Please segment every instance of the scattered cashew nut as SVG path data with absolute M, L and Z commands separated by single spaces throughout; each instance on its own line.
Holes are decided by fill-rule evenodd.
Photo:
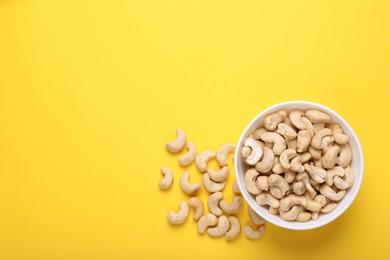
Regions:
M 257 229 L 253 229 L 250 224 L 247 224 L 244 228 L 243 230 L 244 234 L 248 239 L 255 240 L 260 239 L 263 235 L 265 231 L 265 227 L 264 225 L 260 225 Z
M 186 142 L 186 137 L 185 133 L 182 129 L 178 128 L 176 131 L 176 139 L 173 141 L 166 143 L 166 149 L 171 152 L 174 153 L 176 153 L 182 150 Z
M 207 171 L 209 175 L 211 180 L 217 182 L 222 182 L 226 181 L 227 178 L 229 174 L 229 168 L 225 166 L 220 170 L 214 170 L 208 169 Z
M 173 225 L 176 225 L 181 224 L 185 222 L 189 214 L 189 208 L 187 203 L 183 201 L 182 200 L 179 204 L 179 210 L 175 212 L 170 212 L 167 214 L 168 222 Z
M 225 238 L 227 241 L 231 241 L 237 238 L 239 235 L 241 231 L 241 226 L 240 222 L 237 217 L 231 216 L 228 219 L 230 223 L 230 229 L 226 232 L 225 237 Z
M 226 144 L 224 145 L 218 149 L 216 156 L 216 158 L 218 165 L 222 167 L 227 165 L 228 163 L 228 157 L 229 153 L 235 149 L 235 145 L 233 144 Z
M 181 156 L 179 156 L 178 160 L 180 165 L 185 166 L 186 166 L 192 163 L 194 160 L 196 156 L 197 151 L 195 146 L 192 142 L 188 142 L 187 144 L 188 152 L 185 154 Z
M 207 230 L 208 234 L 212 237 L 220 237 L 224 235 L 229 230 L 230 224 L 229 219 L 225 216 L 223 215 L 218 218 L 218 222 L 216 226 L 214 227 L 209 227 Z
M 215 226 L 218 222 L 218 218 L 213 214 L 209 213 L 200 218 L 197 224 L 197 229 L 199 234 L 203 234 L 206 232 L 207 228 L 211 226 Z
M 223 212 L 222 211 L 219 206 L 219 202 L 223 199 L 223 195 L 222 192 L 217 192 L 212 194 L 211 194 L 208 199 L 208 207 L 211 213 L 212 213 L 217 216 L 221 216 Z
M 214 151 L 210 150 L 204 150 L 196 156 L 195 161 L 196 166 L 200 172 L 206 172 L 208 168 L 207 164 L 209 160 L 215 157 L 216 155 L 216 153 Z
M 165 167 L 163 167 L 162 169 L 161 167 L 161 172 L 164 176 L 164 177 L 161 181 L 160 179 L 159 185 L 160 189 L 161 189 L 165 190 L 170 188 L 173 182 L 174 178 L 173 174 L 169 168 Z
M 189 179 L 190 175 L 191 174 L 187 171 L 181 175 L 180 180 L 180 186 L 183 191 L 187 194 L 190 195 L 194 195 L 198 193 L 201 187 L 202 186 L 198 183 L 190 183 Z
M 249 206 L 248 207 L 248 214 L 250 219 L 253 224 L 258 225 L 262 225 L 266 223 L 265 219 L 260 216 Z
M 223 190 L 226 184 L 226 182 L 215 182 L 210 179 L 210 175 L 207 173 L 205 173 L 202 178 L 202 182 L 207 191 L 210 193 L 218 192 Z
M 243 202 L 242 198 L 239 196 L 235 196 L 230 204 L 225 201 L 224 199 L 220 200 L 219 205 L 219 206 L 222 210 L 224 212 L 229 215 L 232 215 L 238 213 L 242 206 Z
M 203 216 L 204 210 L 204 206 L 202 200 L 197 197 L 193 197 L 188 200 L 188 206 L 193 208 L 194 210 L 193 218 L 194 220 L 198 220 Z

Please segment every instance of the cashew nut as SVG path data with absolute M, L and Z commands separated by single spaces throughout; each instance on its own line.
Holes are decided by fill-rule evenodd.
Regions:
M 253 138 L 257 140 L 260 140 L 262 134 L 268 132 L 268 130 L 264 128 L 258 128 L 260 129 L 256 129 L 253 133 Z
M 305 117 L 302 117 L 301 119 L 303 123 L 304 123 L 306 127 L 305 130 L 307 130 L 311 137 L 312 136 L 314 135 L 314 129 L 313 125 L 310 121 L 310 120 Z
M 320 159 L 322 155 L 322 151 L 320 149 L 316 149 L 311 146 L 310 146 L 308 150 L 310 154 L 311 154 L 314 159 Z
M 289 125 L 285 123 L 279 123 L 276 132 L 283 136 L 284 138 L 289 139 L 295 139 L 297 137 L 297 133 L 294 129 L 294 128 Z
M 269 210 L 270 214 L 276 215 L 279 214 L 279 210 L 280 209 L 276 208 L 269 207 Z
M 271 143 L 273 144 L 273 148 L 272 149 L 275 154 L 276 155 L 280 155 L 286 148 L 286 142 L 284 138 L 280 135 L 276 133 L 272 132 L 269 132 L 262 134 L 261 139 L 262 140 L 267 143 Z
M 279 200 L 272 196 L 270 193 L 266 192 L 267 193 L 263 193 L 256 196 L 256 203 L 261 206 L 265 205 L 269 205 L 271 207 L 275 208 L 279 208 Z
M 311 198 L 313 198 L 315 197 L 317 193 L 316 192 L 312 186 L 310 182 L 308 174 L 306 172 L 302 172 L 297 174 L 296 179 L 298 181 L 303 181 L 305 183 L 307 192 L 310 194 Z
M 346 145 L 342 145 L 340 148 L 340 152 L 337 163 L 340 166 L 344 168 L 348 166 L 351 162 L 352 158 L 352 152 L 349 145 L 347 143 Z
M 254 195 L 260 194 L 261 192 L 261 191 L 256 185 L 256 179 L 259 174 L 259 172 L 252 168 L 252 169 L 247 170 L 244 177 L 244 183 L 246 188 L 248 192 Z
M 287 149 L 283 151 L 280 156 L 279 161 L 282 167 L 287 170 L 290 169 L 290 160 L 297 156 L 297 154 L 295 150 L 293 149 Z
M 232 216 L 231 215 L 228 219 L 230 223 L 230 228 L 227 232 L 226 231 L 225 238 L 227 241 L 231 241 L 237 238 L 239 235 L 241 231 L 241 226 L 240 222 L 236 217 Z
M 308 110 L 307 110 L 305 114 L 308 119 L 314 124 L 319 123 L 329 123 L 331 120 L 330 116 L 327 114 L 318 110 L 312 109 Z
M 248 207 L 248 211 L 249 217 L 252 223 L 256 225 L 262 225 L 266 223 L 265 219 L 260 216 L 250 207 Z
M 235 149 L 235 145 L 233 144 L 226 144 L 224 145 L 218 149 L 216 156 L 216 158 L 218 165 L 222 167 L 222 166 L 226 166 L 228 163 L 228 157 L 229 153 Z
M 317 195 L 316 197 L 315 195 L 314 201 L 316 201 L 320 203 L 323 208 L 325 206 L 327 201 L 326 202 L 326 197 L 322 195 Z M 314 221 L 315 220 L 318 218 L 318 215 L 320 211 L 314 211 L 316 212 L 312 212 L 311 217 Z
M 334 179 L 334 184 L 338 189 L 345 190 L 352 186 L 354 182 L 354 172 L 352 168 L 348 167 L 345 170 L 345 174 L 344 179 L 338 176 L 337 175 Z
M 323 213 L 328 213 L 332 211 L 336 208 L 338 204 L 336 203 L 330 203 L 326 205 L 319 211 Z
M 290 169 L 291 170 L 286 171 L 284 175 L 284 177 L 287 182 L 287 183 L 291 183 L 295 180 L 297 173 Z
M 263 150 L 263 158 L 257 163 L 255 167 L 258 172 L 264 173 L 268 172 L 272 169 L 274 161 L 274 154 L 272 150 L 266 147 L 264 147 Z
M 213 226 L 214 226 L 218 223 L 218 219 L 217 218 L 214 214 L 208 213 L 200 218 L 197 224 L 197 229 L 199 234 L 204 234 L 208 227 Z
M 238 195 L 242 194 L 241 193 L 241 192 L 237 183 L 237 181 L 235 181 L 232 186 L 233 192 Z
M 226 181 L 227 178 L 229 174 L 229 168 L 225 166 L 220 170 L 214 170 L 208 169 L 207 172 L 209 175 L 211 180 L 217 182 L 222 182 Z
M 317 183 L 322 183 L 326 180 L 327 174 L 325 170 L 321 168 L 311 165 L 307 163 L 304 165 L 305 169 L 313 180 Z
M 196 197 L 193 197 L 188 200 L 188 206 L 193 208 L 194 210 L 193 218 L 194 220 L 198 220 L 203 216 L 204 210 L 204 206 L 202 200 Z
M 315 133 L 324 128 L 325 128 L 325 123 L 315 123 L 317 124 L 313 124 L 313 128 L 314 132 Z
M 298 206 L 294 206 L 288 211 L 284 211 L 280 210 L 279 212 L 280 216 L 283 220 L 290 221 L 291 221 L 295 220 L 300 212 L 300 211 Z
M 183 191 L 187 194 L 190 195 L 194 195 L 198 193 L 201 187 L 199 183 L 195 183 L 191 184 L 189 180 L 190 174 L 187 170 L 186 172 L 184 172 L 180 178 L 180 186 Z
M 335 166 L 334 168 L 327 170 L 327 177 L 326 182 L 325 180 L 326 185 L 331 186 L 333 185 L 334 177 L 337 176 L 343 177 L 345 173 L 345 169 L 340 166 Z
M 245 141 L 244 146 L 250 147 L 251 149 L 251 153 L 246 159 L 246 163 L 249 165 L 255 165 L 261 158 L 263 154 L 263 150 L 262 149 L 254 139 L 249 137 Z
M 281 176 L 276 174 L 271 174 L 268 179 L 268 183 L 270 187 L 270 194 L 277 198 L 280 199 L 289 193 L 290 188 L 289 185 L 285 179 Z
M 243 146 L 241 150 L 241 156 L 245 159 L 251 155 L 252 149 L 250 147 L 244 146 Z
M 179 210 L 175 212 L 170 212 L 167 214 L 168 222 L 171 224 L 176 225 L 181 224 L 185 222 L 189 214 L 189 208 L 186 202 L 182 201 L 179 204 Z
M 311 214 L 308 212 L 300 212 L 295 220 L 299 222 L 305 222 L 311 219 Z
M 223 199 L 223 195 L 222 192 L 217 192 L 212 194 L 211 194 L 208 199 L 208 207 L 210 212 L 217 216 L 219 216 L 223 213 L 219 206 L 219 202 Z
M 268 177 L 269 176 L 259 176 L 256 180 L 256 184 L 257 188 L 259 188 L 261 190 L 267 191 L 269 190 Z
M 220 237 L 224 235 L 229 230 L 230 224 L 229 219 L 225 216 L 223 215 L 219 217 L 218 220 L 217 226 L 208 228 L 207 230 L 209 235 L 212 237 Z
M 287 211 L 289 211 L 292 207 L 297 205 L 301 205 L 308 210 L 313 211 L 319 211 L 321 207 L 321 205 L 319 202 L 309 199 L 304 196 L 300 196 L 293 194 L 291 194 L 286 197 L 282 198 L 280 201 L 280 210 Z
M 197 151 L 195 145 L 191 142 L 187 142 L 187 144 L 188 152 L 185 154 L 181 156 L 179 156 L 178 160 L 180 165 L 185 166 L 186 166 L 192 163 L 194 160 L 196 156 Z
M 196 166 L 200 172 L 206 172 L 208 168 L 207 164 L 209 160 L 215 157 L 216 155 L 216 153 L 214 151 L 210 150 L 204 150 L 196 156 L 195 161 Z
M 322 163 L 323 168 L 328 169 L 330 169 L 334 167 L 336 163 L 338 158 L 338 154 L 340 153 L 340 147 L 336 145 L 332 147 L 326 152 L 321 161 Z
M 171 152 L 174 153 L 176 153 L 182 150 L 186 142 L 186 137 L 185 133 L 182 129 L 178 128 L 176 131 L 176 139 L 173 141 L 166 143 L 166 149 Z
M 297 147 L 297 139 L 286 139 L 287 148 L 292 149 L 296 149 Z
M 269 130 L 272 131 L 274 131 L 279 123 L 281 123 L 287 116 L 287 115 L 286 111 L 282 110 L 280 110 L 265 117 L 264 122 L 264 127 Z
M 161 167 L 161 172 L 164 176 L 164 177 L 161 181 L 160 179 L 159 185 L 160 189 L 164 189 L 163 190 L 170 188 L 173 182 L 174 178 L 173 174 L 169 168 L 165 167 L 163 167 L 162 169 Z
M 293 192 L 298 195 L 303 195 L 306 191 L 306 184 L 302 181 L 297 181 L 299 182 L 294 182 L 292 186 L 293 188 Z
M 313 148 L 320 149 L 322 148 L 322 139 L 326 136 L 331 136 L 332 134 L 332 133 L 331 129 L 327 128 L 324 128 L 316 132 L 311 141 L 311 145 Z
M 312 138 L 312 136 L 308 130 L 301 130 L 298 132 L 297 141 L 297 151 L 300 153 L 307 151 L 308 147 L 309 148 Z
M 274 161 L 274 165 L 272 169 L 272 172 L 276 174 L 281 174 L 285 172 L 285 170 L 281 165 L 279 162 L 279 157 L 277 156 L 275 156 Z
M 291 122 L 296 128 L 301 129 L 306 129 L 306 126 L 304 122 L 302 120 L 302 116 L 305 114 L 302 111 L 298 110 L 294 110 L 290 112 L 289 117 L 289 118 Z
M 235 196 L 230 204 L 228 203 L 223 199 L 219 202 L 219 206 L 222 210 L 224 212 L 229 215 L 232 215 L 238 213 L 242 206 L 243 202 L 242 198 L 239 196 Z
M 294 126 L 288 116 L 283 120 L 284 123 L 292 127 L 294 127 Z
M 301 164 L 308 162 L 311 158 L 311 154 L 309 153 L 302 153 L 304 154 L 300 154 L 291 160 L 290 164 L 291 166 L 291 170 L 299 173 L 300 172 L 304 172 L 304 166 Z
M 211 180 L 209 174 L 207 173 L 205 173 L 202 178 L 202 182 L 207 191 L 210 193 L 218 192 L 223 190 L 226 184 L 226 182 L 215 182 Z
M 333 145 L 334 140 L 333 136 L 326 136 L 322 139 L 321 143 L 322 147 L 322 150 L 325 154 L 331 147 L 332 149 Z
M 347 144 L 349 140 L 349 137 L 347 135 L 343 134 L 343 132 L 340 126 L 341 125 L 335 124 L 332 127 L 333 135 L 335 142 L 339 144 Z
M 337 192 L 335 192 L 332 188 L 325 184 L 322 184 L 320 187 L 320 193 L 326 197 L 334 201 L 340 201 L 344 196 L 346 192 L 346 190 L 341 190 Z
M 253 229 L 250 224 L 247 224 L 244 228 L 243 230 L 244 234 L 248 239 L 255 240 L 260 239 L 263 235 L 265 231 L 265 227 L 264 225 L 260 225 L 257 229 Z

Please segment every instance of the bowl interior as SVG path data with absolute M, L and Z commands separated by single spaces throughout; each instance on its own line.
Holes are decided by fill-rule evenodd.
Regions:
M 362 151 L 360 143 L 356 135 L 353 130 L 344 119 L 332 110 L 322 105 L 316 103 L 304 101 L 291 101 L 289 102 L 279 103 L 263 111 L 255 118 L 248 125 L 240 137 L 235 154 L 234 162 L 237 182 L 245 200 L 254 211 L 268 221 L 283 228 L 299 230 L 313 229 L 324 225 L 332 221 L 341 215 L 350 205 L 352 203 L 358 192 L 362 181 L 364 165 Z M 333 122 L 338 123 L 346 134 L 350 137 L 349 144 L 353 154 L 351 167 L 352 167 L 355 173 L 355 180 L 353 186 L 349 188 L 345 196 L 338 204 L 337 208 L 331 212 L 326 214 L 319 214 L 318 219 L 305 222 L 291 222 L 283 220 L 277 215 L 273 215 L 269 213 L 268 208 L 258 205 L 255 201 L 255 196 L 248 193 L 244 185 L 244 174 L 249 167 L 242 160 L 240 153 L 245 138 L 262 125 L 264 118 L 269 114 L 280 109 L 284 109 L 288 112 L 294 109 L 306 110 L 309 109 L 317 109 L 328 113 L 331 117 Z

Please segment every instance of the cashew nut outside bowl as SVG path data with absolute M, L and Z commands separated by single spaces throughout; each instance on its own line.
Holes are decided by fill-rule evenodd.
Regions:
M 305 101 L 290 101 L 277 104 L 264 110 L 253 119 L 246 127 L 242 133 L 236 146 L 234 157 L 234 164 L 237 184 L 242 192 L 242 196 L 248 204 L 256 213 L 267 221 L 278 226 L 288 229 L 299 230 L 306 230 L 320 227 L 336 219 L 347 210 L 354 200 L 360 188 L 363 179 L 364 169 L 364 159 L 362 149 L 358 138 L 353 130 L 345 120 L 333 110 L 323 105 L 317 103 Z M 354 173 L 354 182 L 341 200 L 336 202 L 337 205 L 333 204 L 325 209 L 326 214 L 320 213 L 315 221 L 311 219 L 305 222 L 291 221 L 287 221 L 280 218 L 279 214 L 275 215 L 271 214 L 268 206 L 261 206 L 256 203 L 256 197 L 259 194 L 256 185 L 252 186 L 254 194 L 249 193 L 245 186 L 244 181 L 245 172 L 254 166 L 249 167 L 243 160 L 241 153 L 245 140 L 257 129 L 263 127 L 264 120 L 266 116 L 281 110 L 285 110 L 289 114 L 292 110 L 301 111 L 296 113 L 294 118 L 289 118 L 291 122 L 294 126 L 299 125 L 294 129 L 298 132 L 307 128 L 302 117 L 305 117 L 305 111 L 312 110 L 317 110 L 328 115 L 331 119 L 332 123 L 338 124 L 342 130 L 342 133 L 349 137 L 348 144 L 344 146 L 340 144 L 341 151 L 338 157 L 335 166 L 339 165 L 339 162 L 343 166 L 350 161 L 350 154 L 352 154 L 352 160 L 350 166 Z M 323 126 L 323 121 L 329 121 L 329 119 L 323 116 L 319 117 L 314 116 L 309 113 L 309 118 L 313 121 L 314 132 L 318 132 L 319 126 Z M 310 145 L 307 151 L 311 153 L 322 146 L 318 143 L 321 137 L 329 134 L 333 136 L 333 131 L 326 130 L 316 136 L 319 138 L 312 149 Z M 338 182 L 345 184 L 341 181 L 347 178 L 340 177 Z M 268 142 L 269 138 L 262 138 L 262 140 Z M 277 149 L 278 153 L 283 151 Z M 321 174 L 317 177 L 323 178 Z M 264 195 L 258 197 L 259 199 Z

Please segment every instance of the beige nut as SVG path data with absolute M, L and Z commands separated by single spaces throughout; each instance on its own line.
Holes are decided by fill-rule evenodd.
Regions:
M 245 159 L 251 155 L 252 151 L 253 150 L 249 147 L 245 146 L 243 146 L 241 150 L 241 156 Z
M 204 234 L 206 231 L 208 227 L 217 225 L 218 221 L 218 219 L 214 214 L 208 213 L 200 218 L 197 224 L 197 229 L 199 234 Z
M 256 196 L 256 203 L 261 206 L 265 205 L 269 205 L 271 207 L 275 208 L 279 208 L 279 200 L 272 196 L 270 193 L 266 192 L 267 193 L 263 193 Z
M 346 145 L 341 145 L 340 147 L 340 151 L 339 156 L 337 162 L 338 165 L 344 168 L 345 168 L 350 165 L 352 158 L 352 152 L 350 147 L 347 143 Z
M 324 128 L 316 132 L 311 141 L 311 146 L 316 149 L 322 149 L 322 139 L 327 136 L 332 136 L 332 130 L 328 128 Z
M 207 173 L 205 173 L 202 178 L 202 182 L 207 191 L 210 193 L 218 192 L 223 190 L 226 184 L 226 182 L 215 182 L 211 180 L 209 174 Z
M 295 220 L 295 221 L 300 222 L 306 222 L 310 220 L 311 218 L 311 213 L 307 212 L 300 212 Z
M 302 153 L 304 154 L 299 154 L 299 155 L 292 159 L 290 163 L 291 167 L 290 167 L 292 171 L 300 173 L 300 172 L 304 172 L 304 166 L 301 164 L 308 162 L 311 158 L 311 154 L 309 153 Z
M 338 176 L 343 177 L 345 173 L 345 169 L 340 166 L 335 166 L 334 168 L 327 170 L 327 178 L 325 182 L 327 186 L 332 186 L 334 181 L 335 176 Z
M 261 175 L 263 176 L 259 176 L 256 180 L 256 184 L 257 188 L 258 188 L 263 191 L 269 191 L 268 176 L 267 176 Z
M 321 158 L 322 165 L 324 169 L 329 169 L 333 168 L 336 164 L 338 159 L 338 156 L 340 152 L 340 147 L 336 145 L 332 147 L 327 151 L 326 151 L 322 159 Z
M 320 149 L 316 149 L 311 146 L 308 149 L 308 151 L 314 159 L 321 159 L 322 155 L 322 150 Z
M 312 109 L 306 111 L 305 115 L 313 124 L 320 123 L 329 123 L 331 120 L 330 116 L 327 114 L 318 110 Z
M 289 211 L 285 211 L 279 210 L 279 214 L 282 219 L 288 221 L 294 221 L 297 217 L 300 212 L 299 207 L 297 206 L 293 206 Z
M 187 171 L 183 173 L 180 178 L 180 186 L 181 188 L 186 194 L 191 195 L 196 195 L 199 191 L 201 187 L 202 186 L 198 183 L 190 183 L 189 179 L 190 175 L 191 174 Z
M 334 201 L 340 201 L 344 196 L 346 192 L 346 190 L 341 190 L 337 192 L 335 192 L 332 188 L 325 184 L 322 184 L 320 187 L 320 193 L 326 197 Z
M 290 112 L 289 117 L 289 118 L 291 122 L 296 128 L 301 129 L 301 130 L 306 129 L 306 125 L 302 120 L 302 116 L 305 114 L 302 111 L 298 110 L 294 110 Z
M 315 195 L 314 201 L 316 201 L 320 203 L 323 208 L 326 204 L 327 200 L 325 196 L 321 195 L 317 195 L 316 197 Z M 318 217 L 320 211 L 315 211 L 311 213 L 311 218 L 312 220 L 316 220 Z
M 294 128 L 289 125 L 285 123 L 279 123 L 277 127 L 277 131 L 275 131 L 284 137 L 284 138 L 289 139 L 295 139 L 297 137 L 297 133 Z
M 326 181 L 327 175 L 326 170 L 323 169 L 306 163 L 305 166 L 304 164 L 305 169 L 313 180 L 317 183 L 322 183 Z
M 163 167 L 162 169 L 161 167 L 161 172 L 164 176 L 164 177 L 161 181 L 160 179 L 159 185 L 160 189 L 161 189 L 165 190 L 170 188 L 173 182 L 174 178 L 173 174 L 169 168 L 165 167 Z
M 281 165 L 279 162 L 279 158 L 280 157 L 276 156 L 274 158 L 274 166 L 272 168 L 272 172 L 276 174 L 281 174 L 285 172 L 285 170 Z
M 187 144 L 188 152 L 185 154 L 181 156 L 179 156 L 178 160 L 180 165 L 185 166 L 186 166 L 192 163 L 195 159 L 197 152 L 195 145 L 191 142 L 188 142 Z
M 210 150 L 204 150 L 197 155 L 195 159 L 195 163 L 197 168 L 200 172 L 206 172 L 208 168 L 207 163 L 208 165 L 208 161 L 216 156 L 216 154 L 214 151 Z
M 276 208 L 269 207 L 269 210 L 270 214 L 274 215 L 278 215 L 279 214 L 279 210 L 280 209 Z
M 229 168 L 226 166 L 222 166 L 224 167 L 220 170 L 214 170 L 208 169 L 207 172 L 209 175 L 211 180 L 217 182 L 222 182 L 226 181 L 229 174 Z
M 266 223 L 265 219 L 260 216 L 249 206 L 248 207 L 248 214 L 250 219 L 253 224 L 258 225 L 262 225 Z
M 219 216 L 223 214 L 223 213 L 219 206 L 219 202 L 223 199 L 223 195 L 222 192 L 216 192 L 212 194 L 211 194 L 208 199 L 208 207 L 210 212 L 217 216 Z
M 198 220 L 203 216 L 204 212 L 204 206 L 202 200 L 197 197 L 193 197 L 188 200 L 188 206 L 194 209 L 193 218 L 194 220 Z
M 218 149 L 216 156 L 216 158 L 218 165 L 222 167 L 227 165 L 228 163 L 228 157 L 230 152 L 234 151 L 235 147 L 235 145 L 233 144 L 226 144 L 222 146 Z
M 231 203 L 227 203 L 223 198 L 219 203 L 219 207 L 223 210 L 222 211 L 229 215 L 232 215 L 238 213 L 241 208 L 243 204 L 243 200 L 240 196 L 236 196 L 232 199 Z
M 325 123 L 315 123 L 317 124 L 313 124 L 313 129 L 315 134 L 316 133 L 320 130 L 324 128 L 325 128 Z
M 303 123 L 304 123 L 306 127 L 305 130 L 307 130 L 310 135 L 310 136 L 314 136 L 314 129 L 313 125 L 310 120 L 305 117 L 302 117 L 301 119 Z
M 227 231 L 229 230 L 230 224 L 229 219 L 225 216 L 223 215 L 218 218 L 218 222 L 216 226 L 214 227 L 209 227 L 207 230 L 208 234 L 212 237 L 219 237 L 224 236 Z
M 331 148 L 334 146 L 334 140 L 333 136 L 324 136 L 326 137 L 322 138 L 321 145 L 322 145 L 322 149 L 323 153 L 325 153 Z
M 281 154 L 279 158 L 279 161 L 282 167 L 287 170 L 290 169 L 290 160 L 297 156 L 297 152 L 293 149 L 285 149 Z
M 168 222 L 173 225 L 176 225 L 181 224 L 185 222 L 189 214 L 189 208 L 187 203 L 183 201 L 182 200 L 179 204 L 179 210 L 175 212 L 169 212 L 167 215 Z
M 310 182 L 310 180 L 309 176 L 306 172 L 302 172 L 297 174 L 296 179 L 298 181 L 303 181 L 305 183 L 307 192 L 311 195 L 311 198 L 314 198 L 316 195 L 317 194 L 315 190 L 312 186 Z
M 259 173 L 259 172 L 252 168 L 252 169 L 247 170 L 244 177 L 244 183 L 246 188 L 248 192 L 254 195 L 260 194 L 261 192 L 261 191 L 256 185 L 256 178 L 258 177 Z
M 334 184 L 338 189 L 345 190 L 352 186 L 354 182 L 354 172 L 352 168 L 348 167 L 345 170 L 345 174 L 344 178 L 337 176 L 334 179 Z
M 284 175 L 284 177 L 287 182 L 287 183 L 291 183 L 295 180 L 297 173 L 290 169 L 291 170 L 286 171 Z
M 264 128 L 258 128 L 260 129 L 256 129 L 253 133 L 253 138 L 257 140 L 260 140 L 262 134 L 268 132 L 268 130 Z
M 250 137 L 246 139 L 244 143 L 244 146 L 252 148 L 251 149 L 251 153 L 245 160 L 245 162 L 249 165 L 254 165 L 260 160 L 263 155 L 263 150 L 261 146 L 259 145 L 257 141 Z
M 260 239 L 263 235 L 265 231 L 265 227 L 264 225 L 260 225 L 257 229 L 253 229 L 250 224 L 247 224 L 244 228 L 243 230 L 245 237 L 249 238 L 247 239 L 255 240 Z
M 328 213 L 332 211 L 336 208 L 338 204 L 336 203 L 330 203 L 326 205 L 319 211 L 323 213 Z
M 270 193 L 276 198 L 280 199 L 289 193 L 290 188 L 289 185 L 285 179 L 281 176 L 276 174 L 271 174 L 268 179 L 268 183 L 270 187 Z M 273 189 L 276 188 L 278 189 Z
M 287 115 L 286 111 L 282 110 L 280 110 L 265 117 L 264 122 L 264 127 L 269 130 L 272 131 L 274 131 L 279 123 L 281 123 L 287 116 Z
M 297 181 L 299 182 L 295 182 L 292 184 L 293 192 L 297 195 L 303 195 L 306 191 L 306 184 L 302 181 Z
M 231 241 L 237 238 L 239 235 L 241 231 L 241 226 L 240 222 L 237 217 L 231 216 L 228 219 L 230 223 L 230 229 L 226 232 L 225 237 L 225 238 L 227 241 Z
M 263 156 L 261 160 L 255 165 L 256 170 L 262 173 L 266 173 L 270 171 L 272 169 L 274 161 L 274 154 L 272 150 L 266 147 L 264 147 L 263 150 Z
M 297 141 L 297 150 L 299 153 L 306 152 L 308 149 L 310 145 L 312 138 L 312 136 L 308 130 L 301 130 L 298 132 Z
M 280 200 L 280 210 L 287 211 L 289 211 L 292 207 L 297 205 L 301 205 L 308 210 L 313 211 L 319 211 L 321 208 L 321 204 L 304 196 L 299 196 L 294 194 L 290 194 Z
M 176 131 L 176 139 L 173 141 L 166 143 L 166 148 L 169 152 L 176 153 L 182 150 L 186 142 L 186 137 L 185 133 L 182 129 L 178 128 Z
M 340 126 L 341 125 L 335 124 L 332 127 L 333 136 L 336 143 L 343 145 L 348 143 L 349 139 L 349 137 L 345 134 L 343 134 L 343 132 Z
M 238 185 L 237 181 L 235 181 L 232 186 L 233 191 L 236 195 L 240 195 L 241 193 L 241 192 Z
M 280 135 L 276 133 L 272 132 L 268 132 L 263 134 L 262 133 L 261 140 L 262 140 L 267 143 L 271 143 L 273 144 L 273 148 L 272 149 L 275 155 L 280 155 L 286 148 L 286 142 L 284 138 Z

